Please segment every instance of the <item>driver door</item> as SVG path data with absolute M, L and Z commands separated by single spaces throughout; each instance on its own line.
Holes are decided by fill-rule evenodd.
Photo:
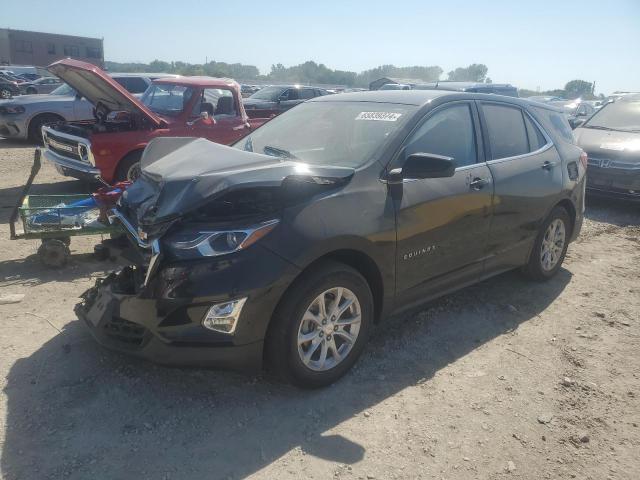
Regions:
M 205 138 L 215 142 L 227 145 L 234 142 L 248 133 L 249 126 L 242 118 L 239 113 L 239 108 L 237 99 L 232 90 L 217 88 L 207 88 L 202 91 L 200 98 L 194 105 L 190 119 L 188 123 L 193 136 Z M 207 112 L 209 119 L 201 118 L 202 112 Z
M 475 281 L 480 277 L 487 246 L 494 189 L 491 174 L 485 163 L 477 110 L 473 102 L 462 101 L 448 103 L 429 113 L 418 128 L 412 133 L 402 149 L 401 158 L 417 153 L 435 154 L 453 158 L 456 165 L 454 176 L 445 178 L 406 179 L 400 184 L 392 186 L 402 190 L 395 195 L 397 225 L 396 284 L 399 301 L 409 304 L 442 291 Z

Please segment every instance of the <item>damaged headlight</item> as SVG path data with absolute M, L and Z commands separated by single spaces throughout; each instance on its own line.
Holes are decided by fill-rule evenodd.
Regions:
M 176 257 L 185 259 L 203 256 L 207 257 L 224 255 L 248 248 L 270 232 L 277 226 L 279 220 L 275 219 L 249 227 L 240 229 L 213 231 L 201 231 L 185 233 L 181 232 L 170 236 L 165 243 Z

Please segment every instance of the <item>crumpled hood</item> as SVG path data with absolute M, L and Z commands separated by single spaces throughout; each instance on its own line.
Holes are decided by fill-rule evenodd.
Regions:
M 584 128 L 578 128 L 573 132 L 578 145 L 590 156 L 598 158 L 618 158 L 640 163 L 640 132 L 634 132 L 614 131 Z
M 146 118 L 157 127 L 163 125 L 163 119 L 157 115 L 103 71 L 94 65 L 76 60 L 70 59 L 63 59 L 48 66 L 47 70 L 65 82 L 95 106 L 98 102 L 102 102 L 110 111 L 125 111 L 139 114 Z
M 311 196 L 321 190 L 335 188 L 348 182 L 354 174 L 354 169 L 345 167 L 315 166 L 271 156 L 245 151 L 222 145 L 200 138 L 178 138 L 165 137 L 152 140 L 146 148 L 141 159 L 142 173 L 140 178 L 124 192 L 117 208 L 140 228 L 169 222 L 196 210 L 200 207 L 230 192 L 245 189 L 294 185 L 298 192 L 302 183 L 309 186 L 305 188 Z

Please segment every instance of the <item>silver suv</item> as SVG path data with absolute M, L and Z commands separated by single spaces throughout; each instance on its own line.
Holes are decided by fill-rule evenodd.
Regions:
M 85 99 L 80 97 L 72 88 L 64 84 L 49 94 L 21 96 L 6 100 L 0 101 L 0 136 L 17 139 L 27 139 L 39 143 L 41 139 L 41 126 L 61 121 L 93 121 L 93 105 Z M 114 73 L 110 75 L 131 93 L 141 95 L 150 84 L 152 79 L 167 76 L 163 74 L 140 74 Z

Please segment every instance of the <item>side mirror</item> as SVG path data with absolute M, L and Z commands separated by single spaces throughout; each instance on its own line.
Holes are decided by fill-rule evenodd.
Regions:
M 584 118 L 575 118 L 569 120 L 569 123 L 572 129 L 575 129 L 583 125 L 586 121 L 586 119 Z
M 454 158 L 435 154 L 425 153 L 414 153 L 407 157 L 402 168 L 402 179 L 415 179 L 438 178 L 452 177 L 455 172 L 455 163 Z

